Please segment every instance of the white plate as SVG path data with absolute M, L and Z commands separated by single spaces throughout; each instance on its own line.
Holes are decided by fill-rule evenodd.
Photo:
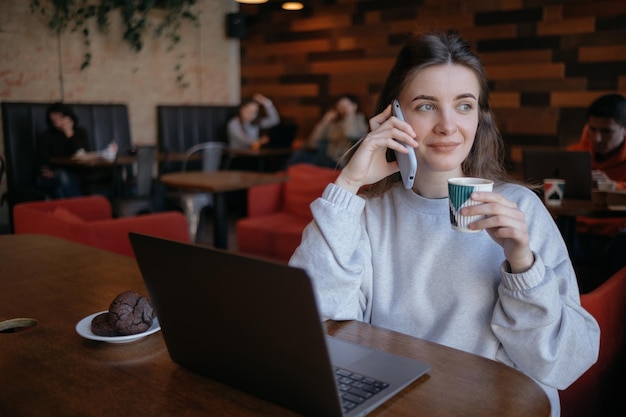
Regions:
M 105 310 L 88 316 L 79 321 L 76 326 L 76 330 L 78 334 L 87 339 L 112 343 L 127 343 L 139 340 L 160 330 L 161 328 L 157 318 L 155 317 L 151 326 L 144 332 L 132 335 L 107 337 L 108 336 L 100 336 L 93 333 L 91 329 L 91 323 L 94 317 L 107 311 Z

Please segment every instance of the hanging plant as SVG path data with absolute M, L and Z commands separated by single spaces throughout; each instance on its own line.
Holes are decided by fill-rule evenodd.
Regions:
M 38 11 L 45 16 L 51 15 L 48 21 L 48 27 L 59 34 L 68 30 L 72 32 L 82 32 L 86 50 L 80 70 L 86 69 L 90 64 L 92 56 L 91 45 L 90 21 L 95 20 L 97 29 L 102 33 L 108 33 L 111 13 L 118 13 L 122 20 L 124 30 L 122 38 L 134 51 L 138 52 L 142 50 L 144 44 L 143 39 L 149 29 L 158 37 L 163 37 L 169 40 L 168 51 L 172 50 L 181 40 L 179 32 L 182 22 L 187 21 L 197 24 L 197 14 L 192 10 L 197 0 L 31 0 L 30 7 L 33 13 Z M 176 80 L 180 87 L 187 87 L 180 64 L 176 64 L 174 69 L 177 73 Z M 154 10 L 159 10 L 164 16 L 156 25 L 150 14 Z

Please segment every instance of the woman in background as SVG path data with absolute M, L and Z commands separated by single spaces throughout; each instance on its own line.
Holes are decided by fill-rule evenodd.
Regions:
M 51 160 L 55 157 L 70 157 L 81 151 L 89 151 L 89 144 L 86 130 L 78 126 L 78 119 L 71 106 L 61 103 L 54 103 L 47 107 L 46 118 L 49 129 L 37 138 L 37 152 L 39 171 L 37 179 L 37 184 L 46 194 L 50 198 L 58 198 L 73 197 L 81 195 L 81 179 L 80 172 L 74 169 L 57 167 L 52 164 Z
M 267 135 L 261 135 L 262 130 L 271 128 L 280 122 L 279 114 L 270 99 L 260 94 L 255 94 L 252 99 L 244 102 L 240 105 L 238 115 L 234 117 L 228 122 L 227 129 L 228 140 L 229 144 L 232 149 L 258 149 L 264 144 L 268 143 L 269 139 Z M 262 106 L 266 115 L 260 118 L 260 112 Z

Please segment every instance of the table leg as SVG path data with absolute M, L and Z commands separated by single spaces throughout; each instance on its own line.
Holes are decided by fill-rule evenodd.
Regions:
M 214 193 L 214 202 L 213 215 L 214 229 L 213 233 L 214 247 L 222 249 L 228 249 L 228 221 L 227 216 L 226 193 Z

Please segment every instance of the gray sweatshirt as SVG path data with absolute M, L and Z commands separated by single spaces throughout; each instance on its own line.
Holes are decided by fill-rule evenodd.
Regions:
M 509 273 L 502 248 L 484 231 L 477 233 L 464 233 L 451 230 L 447 199 L 426 199 L 399 185 L 379 197 L 364 199 L 331 183 L 320 197 L 310 205 L 314 219 L 304 230 L 302 241 L 290 261 L 291 265 L 304 268 L 312 278 L 321 315 L 334 320 L 360 320 L 502 362 L 519 370 L 539 382 L 550 398 L 553 416 L 560 416 L 558 390 L 570 385 L 596 361 L 599 347 L 599 327 L 593 317 L 581 307 L 576 277 L 563 240 L 552 218 L 538 197 L 530 190 L 519 185 L 503 184 L 493 189 L 517 204 L 525 214 L 535 261 L 530 270 L 519 274 Z

